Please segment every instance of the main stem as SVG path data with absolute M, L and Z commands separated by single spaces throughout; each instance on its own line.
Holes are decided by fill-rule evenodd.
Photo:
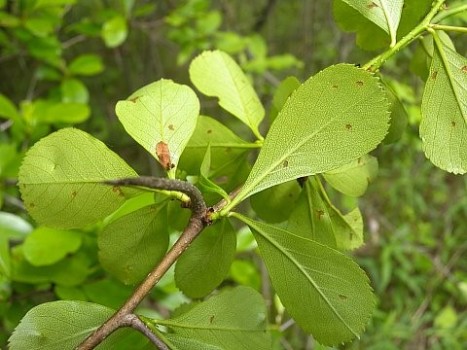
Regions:
M 433 18 L 438 12 L 441 7 L 446 0 L 437 0 L 433 6 L 431 10 L 418 26 L 417 26 L 399 41 L 391 48 L 371 60 L 362 67 L 363 69 L 374 72 L 378 70 L 381 65 L 400 50 L 408 45 L 416 39 L 417 39 L 419 35 L 428 29 L 430 22 Z
M 179 191 L 185 193 L 190 197 L 192 214 L 186 227 L 181 235 L 161 261 L 137 288 L 121 308 L 116 313 L 80 344 L 77 348 L 79 350 L 88 350 L 93 349 L 112 333 L 119 328 L 129 326 L 128 322 L 128 318 L 145 297 L 160 280 L 172 265 L 189 246 L 208 223 L 207 216 L 207 209 L 203 197 L 197 188 L 187 182 L 176 180 L 146 177 L 132 178 L 110 181 L 105 183 L 116 186 L 141 186 L 169 190 Z

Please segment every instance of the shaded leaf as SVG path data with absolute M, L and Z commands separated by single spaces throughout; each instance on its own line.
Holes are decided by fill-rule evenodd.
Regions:
M 224 219 L 220 222 L 206 228 L 200 235 L 181 256 L 177 261 L 175 269 L 175 280 L 177 287 L 181 289 L 183 293 L 192 298 L 200 298 L 207 295 L 220 285 L 220 284 L 228 274 L 230 266 L 234 258 L 236 250 L 236 234 L 234 229 L 227 219 Z
M 436 34 L 435 38 L 435 48 L 428 78 L 426 82 L 421 104 L 422 120 L 420 126 L 420 136 L 422 140 L 425 154 L 435 165 L 449 172 L 457 174 L 467 173 L 467 59 L 454 51 L 443 43 Z
M 289 96 L 302 84 L 295 76 L 290 76 L 281 81 L 276 90 L 274 94 L 270 113 L 270 117 L 271 121 L 274 121 L 277 115 L 284 105 Z
M 17 121 L 20 117 L 19 113 L 16 107 L 13 103 L 9 98 L 2 94 L 0 94 L 0 117 L 1 117 L 13 120 L 13 121 Z
M 60 230 L 44 227 L 38 227 L 27 236 L 23 245 L 23 253 L 28 262 L 35 266 L 44 266 L 53 264 L 64 258 L 67 254 L 76 252 L 82 244 L 82 238 L 80 232 L 72 231 Z
M 255 349 L 262 350 L 271 350 L 271 339 L 267 327 L 267 311 L 261 295 L 249 287 L 240 286 L 220 293 L 193 307 L 188 311 L 170 320 L 157 322 L 168 327 L 175 332 L 170 339 L 178 338 L 177 342 L 181 342 L 185 339 L 190 339 L 196 342 L 205 343 L 208 349 L 216 346 L 225 350 Z
M 27 221 L 19 216 L 10 213 L 4 212 L 0 212 L 0 232 L 2 233 L 2 237 L 5 237 L 11 240 L 21 240 L 25 238 L 33 229 L 32 225 Z
M 55 301 L 39 305 L 30 310 L 23 318 L 20 323 L 16 328 L 9 340 L 9 349 L 14 350 L 22 350 L 26 349 L 33 350 L 53 350 L 74 349 L 91 333 L 95 330 L 112 315 L 115 311 L 101 305 L 82 301 Z M 140 342 L 143 336 L 130 329 L 122 329 L 111 335 L 95 349 L 102 350 L 109 349 L 121 349 L 120 344 L 130 336 L 134 346 L 136 340 Z M 138 345 L 132 349 L 140 349 Z
M 219 105 L 226 110 L 248 125 L 258 139 L 262 139 L 258 129 L 260 123 L 264 117 L 265 113 L 264 109 L 254 89 L 241 69 L 233 59 L 227 54 L 221 51 L 205 51 L 193 60 L 189 68 L 190 78 L 194 85 L 205 95 L 219 98 Z
M 77 129 L 65 128 L 49 135 L 38 142 L 28 151 L 24 159 L 19 172 L 19 187 L 26 207 L 33 218 L 40 223 L 54 228 L 72 228 L 88 226 L 104 218 L 115 210 L 132 194 L 137 190 L 105 185 L 101 181 L 127 177 L 133 177 L 138 175 L 120 157 L 106 147 L 103 143 L 84 132 Z
M 88 90 L 84 84 L 79 80 L 70 78 L 63 80 L 60 87 L 62 96 L 62 101 L 67 103 L 68 102 L 73 102 L 85 104 L 89 101 L 89 94 Z
M 408 122 L 408 115 L 403 105 L 398 97 L 395 92 L 391 88 L 386 85 L 387 96 L 390 103 L 390 108 L 391 112 L 390 119 L 390 125 L 388 133 L 383 141 L 384 144 L 389 144 L 394 142 L 400 139 L 407 126 Z
M 294 180 L 277 185 L 255 194 L 250 199 L 250 203 L 253 209 L 258 216 L 258 217 L 267 222 L 274 223 L 278 223 L 287 220 L 293 209 L 301 191 L 298 181 Z
M 299 178 L 328 171 L 364 155 L 377 146 L 383 140 L 388 128 L 388 113 L 386 96 L 377 80 L 372 74 L 351 65 L 341 64 L 327 68 L 306 81 L 289 98 L 270 129 L 263 146 L 248 178 L 239 194 L 225 210 L 229 209 L 248 196 L 278 184 Z
M 141 281 L 163 256 L 167 250 L 169 239 L 167 230 L 166 201 L 158 205 L 153 205 L 147 206 L 120 217 L 110 223 L 100 232 L 98 237 L 99 255 L 100 261 L 103 267 L 114 275 L 125 284 L 133 284 Z
M 293 234 L 288 231 L 266 224 L 254 221 L 238 213 L 233 215 L 248 225 L 252 230 L 258 245 L 262 257 L 268 269 L 274 288 L 288 312 L 305 331 L 311 333 L 319 343 L 330 346 L 349 341 L 361 333 L 369 320 L 375 305 L 375 299 L 368 278 L 355 262 L 341 253 L 317 242 Z
M 116 114 L 128 133 L 142 146 L 161 163 L 164 169 L 174 174 L 181 155 L 196 126 L 200 106 L 198 99 L 192 89 L 185 85 L 177 84 L 170 80 L 163 79 L 145 86 L 134 92 L 127 100 L 119 101 L 116 106 Z
M 391 41 L 391 45 L 394 45 L 396 41 L 396 33 L 401 17 L 404 0 L 376 0 L 372 1 L 364 0 L 342 0 L 359 12 L 366 18 L 381 28 L 390 35 Z
M 3 236 L 0 236 L 0 277 L 3 276 L 9 278 L 11 274 L 11 265 L 10 261 L 9 244 L 7 237 Z
M 369 155 L 365 155 L 353 161 L 338 168 L 329 171 L 323 174 L 324 179 L 333 187 L 337 190 L 349 196 L 356 197 L 362 196 L 365 192 L 369 183 L 373 181 L 376 178 L 378 170 L 378 163 L 377 158 Z

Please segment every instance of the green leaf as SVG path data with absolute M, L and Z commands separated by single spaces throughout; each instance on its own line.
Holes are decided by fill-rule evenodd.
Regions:
M 2 233 L 2 237 L 5 237 L 11 240 L 21 240 L 25 238 L 33 229 L 32 225 L 27 221 L 19 216 L 10 213 L 4 212 L 0 212 L 0 232 Z
M 387 97 L 390 102 L 391 106 L 390 125 L 388 133 L 383 141 L 384 144 L 389 144 L 399 140 L 402 136 L 407 127 L 408 121 L 408 115 L 402 103 L 392 88 L 391 88 L 386 85 Z
M 90 76 L 95 75 L 100 73 L 104 70 L 104 66 L 101 57 L 97 55 L 93 54 L 84 54 L 79 56 L 72 61 L 69 66 L 69 70 L 71 74 L 78 75 Z
M 330 346 L 349 341 L 360 334 L 371 317 L 375 304 L 375 300 L 368 278 L 355 262 L 341 253 L 317 242 L 293 234 L 285 230 L 266 224 L 254 221 L 237 213 L 232 215 L 248 225 L 252 230 L 256 240 L 261 254 L 268 269 L 274 288 L 288 312 L 305 331 L 311 333 L 319 343 Z
M 467 173 L 467 59 L 463 57 L 442 43 L 438 36 L 434 34 L 435 44 L 435 49 L 430 69 L 430 73 L 425 86 L 421 104 L 422 120 L 420 126 L 420 134 L 425 154 L 437 167 L 456 174 L 462 174 Z
M 141 145 L 158 160 L 163 167 L 173 175 L 178 164 L 179 159 L 195 128 L 199 112 L 199 101 L 192 89 L 185 85 L 177 84 L 170 80 L 163 79 L 138 89 L 126 100 L 118 102 L 116 106 L 116 114 L 128 133 Z
M 404 0 L 376 0 L 372 1 L 362 0 L 342 0 L 359 12 L 366 18 L 381 28 L 390 35 L 392 47 L 396 41 L 396 33 L 401 17 Z
M 10 278 L 11 274 L 11 266 L 9 248 L 9 242 L 7 238 L 7 237 L 3 236 L 0 236 L 0 277 L 1 277 L 4 276 L 8 278 Z M 0 282 L 2 279 L 0 278 Z M 1 300 L 1 295 L 0 298 Z
M 386 96 L 377 79 L 370 73 L 351 65 L 341 64 L 325 69 L 309 79 L 296 90 L 288 100 L 271 127 L 252 170 L 241 191 L 225 210 L 227 211 L 248 196 L 278 184 L 299 178 L 328 171 L 360 157 L 376 147 L 383 140 L 388 128 L 388 113 Z
M 270 118 L 273 122 L 289 97 L 301 84 L 297 78 L 293 76 L 290 76 L 285 79 L 281 81 L 274 94 L 270 114 Z
M 167 230 L 166 201 L 157 205 L 147 206 L 125 215 L 108 224 L 100 233 L 98 237 L 99 255 L 100 261 L 103 267 L 114 275 L 125 284 L 133 284 L 141 281 L 163 256 L 167 250 L 169 239 Z
M 228 195 L 222 188 L 209 178 L 211 173 L 211 149 L 209 143 L 205 155 L 201 164 L 200 171 L 200 175 L 197 183 L 202 191 L 205 191 L 218 194 L 224 198 L 230 200 Z
M 0 117 L 6 118 L 11 120 L 16 121 L 21 118 L 16 107 L 13 103 L 9 98 L 2 94 L 0 94 Z
M 265 113 L 264 109 L 254 89 L 241 69 L 233 59 L 227 54 L 221 51 L 205 51 L 194 59 L 189 67 L 190 78 L 194 85 L 204 94 L 208 96 L 218 97 L 220 106 L 238 118 L 250 128 L 258 139 L 263 139 L 257 128 L 264 117 Z
M 364 194 L 370 182 L 371 182 L 376 178 L 378 170 L 378 163 L 377 158 L 369 155 L 365 155 L 353 161 L 338 168 L 329 171 L 323 174 L 324 178 L 332 187 L 346 195 L 353 197 L 358 197 Z
M 207 348 L 215 346 L 225 350 L 255 349 L 260 350 L 271 350 L 271 339 L 267 327 L 267 313 L 265 304 L 260 294 L 248 287 L 241 286 L 220 293 L 201 303 L 197 304 L 188 311 L 170 320 L 157 322 L 167 326 L 174 332 L 171 338 L 188 339 L 206 344 Z
M 71 102 L 86 104 L 89 99 L 89 94 L 88 90 L 84 84 L 79 80 L 71 78 L 63 80 L 60 87 L 62 96 L 62 102 L 68 103 Z
M 292 180 L 267 189 L 256 194 L 250 197 L 250 203 L 253 209 L 258 216 L 258 217 L 267 222 L 274 223 L 282 222 L 288 219 L 300 194 L 301 188 L 296 180 Z
M 305 238 L 309 238 L 319 243 L 343 250 L 355 249 L 359 247 L 363 244 L 363 222 L 361 214 L 358 208 L 356 208 L 345 216 L 331 203 L 318 178 L 312 177 L 306 182 L 300 199 L 294 211 L 289 219 L 287 229 L 293 233 Z
M 54 301 L 39 305 L 30 310 L 23 318 L 20 323 L 16 328 L 9 340 L 9 349 L 14 350 L 22 350 L 26 349 L 31 350 L 52 350 L 75 349 L 88 335 L 94 331 L 116 311 L 100 305 L 82 301 Z M 110 336 L 100 345 L 96 349 L 102 350 L 113 349 L 120 349 L 120 344 L 131 336 L 133 343 L 138 340 L 141 342 L 142 335 L 138 335 L 135 340 L 133 337 L 136 332 L 132 330 L 127 329 L 120 330 Z M 139 349 L 142 347 L 137 346 L 132 349 Z
M 36 120 L 34 121 L 38 123 L 49 124 L 67 123 L 65 124 L 79 123 L 84 121 L 90 116 L 90 110 L 88 105 L 80 103 L 70 102 L 59 102 L 48 100 L 37 100 L 29 103 L 30 115 L 30 119 Z M 26 119 L 28 113 L 24 112 Z
M 126 39 L 128 34 L 128 30 L 126 21 L 124 17 L 118 15 L 108 20 L 104 23 L 102 28 L 101 35 L 104 41 L 106 46 L 110 48 L 114 48 L 122 44 Z
M 133 177 L 138 175 L 119 156 L 110 150 L 101 142 L 85 132 L 71 128 L 65 128 L 49 135 L 38 142 L 27 152 L 19 172 L 19 186 L 26 208 L 33 218 L 40 223 L 54 228 L 72 228 L 88 226 L 102 219 L 117 209 L 130 195 L 134 194 L 136 190 L 104 185 L 102 181 L 126 177 Z
M 220 284 L 228 274 L 230 266 L 234 258 L 236 250 L 236 234 L 234 229 L 227 219 L 224 219 L 220 222 L 206 228 L 201 234 L 181 256 L 178 260 L 175 269 L 175 281 L 177 286 L 185 294 L 191 298 L 200 298 L 207 295 L 220 285 Z
M 26 259 L 34 266 L 44 266 L 53 264 L 59 261 L 69 254 L 77 251 L 81 245 L 82 241 L 82 237 L 80 233 L 75 231 L 69 231 L 53 229 L 45 227 L 38 227 L 26 238 L 23 247 L 23 252 Z

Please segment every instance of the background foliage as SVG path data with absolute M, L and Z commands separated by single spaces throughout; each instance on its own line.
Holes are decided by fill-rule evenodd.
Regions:
M 24 0 L 0 2 L 0 289 L 0 343 L 2 347 L 24 314 L 35 305 L 56 299 L 92 301 L 116 309 L 131 292 L 133 287 L 120 283 L 136 276 L 111 270 L 113 253 L 98 259 L 98 244 L 105 244 L 97 226 L 78 231 L 60 231 L 38 226 L 27 216 L 15 185 L 19 165 L 26 150 L 42 137 L 65 126 L 74 125 L 96 136 L 131 164 L 138 173 L 160 175 L 160 168 L 125 133 L 114 112 L 114 104 L 142 86 L 164 77 L 188 84 L 188 63 L 201 49 L 218 48 L 234 56 L 248 74 L 267 109 L 274 111 L 273 93 L 281 80 L 292 74 L 302 80 L 333 63 L 364 63 L 376 54 L 365 50 L 379 49 L 387 39 L 382 28 L 356 28 L 350 17 L 342 29 L 357 32 L 356 38 L 337 27 L 334 19 L 346 11 L 344 2 L 296 1 L 258 1 L 254 2 L 194 0 L 181 2 L 121 1 Z M 383 349 L 403 348 L 460 349 L 467 343 L 467 292 L 466 255 L 467 213 L 466 178 L 447 173 L 433 166 L 423 155 L 418 135 L 422 79 L 427 73 L 419 63 L 419 50 L 430 43 L 420 41 L 384 65 L 385 81 L 404 104 L 408 116 L 402 139 L 395 143 L 381 146 L 373 153 L 379 160 L 379 173 L 358 203 L 364 218 L 366 245 L 353 254 L 368 273 L 378 297 L 377 312 L 361 339 L 341 348 Z M 239 232 L 236 253 L 225 284 L 243 284 L 260 291 L 268 303 L 270 322 L 284 334 L 276 337 L 277 348 L 295 349 L 320 347 L 296 326 L 273 293 L 263 266 L 246 232 Z M 153 292 L 145 307 L 148 314 L 155 312 L 165 317 L 188 299 L 176 288 L 170 273 Z M 226 116 L 211 99 L 203 99 L 203 114 L 218 116 L 246 140 L 252 140 L 252 132 L 245 130 L 240 121 Z M 326 189 L 344 212 L 353 209 L 357 200 Z M 144 203 L 130 203 L 136 217 L 146 211 L 175 210 L 179 208 L 144 208 Z M 413 13 L 421 13 L 432 1 L 412 1 Z M 458 52 L 465 56 L 467 45 L 452 34 Z M 172 230 L 183 228 L 184 212 L 179 222 L 168 223 Z M 454 18 L 452 25 L 466 25 L 466 15 Z M 410 23 L 418 18 L 401 19 L 401 28 L 410 28 Z M 187 294 L 194 297 L 204 288 L 201 283 Z M 123 211 L 110 219 L 115 228 Z M 374 41 L 363 40 L 368 33 L 374 34 Z M 40 254 L 45 241 L 47 254 Z M 225 226 L 227 232 L 239 229 Z M 190 264 L 188 254 L 182 263 Z M 161 254 L 157 246 L 152 254 Z M 255 195 L 250 203 L 255 208 Z

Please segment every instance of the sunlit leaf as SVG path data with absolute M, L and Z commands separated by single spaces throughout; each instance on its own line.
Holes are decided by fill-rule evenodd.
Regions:
M 236 249 L 236 240 L 235 231 L 228 220 L 225 219 L 220 222 L 206 228 L 177 261 L 175 272 L 175 280 L 177 287 L 181 289 L 186 295 L 192 298 L 200 298 L 206 296 L 216 288 L 224 279 L 227 275 L 231 264 L 234 258 Z
M 82 237 L 80 233 L 75 231 L 60 230 L 44 227 L 37 227 L 31 234 L 27 236 L 23 245 L 23 251 L 26 258 L 32 265 L 39 266 L 51 265 L 61 260 L 68 254 L 73 253 L 78 250 L 82 242 Z
M 206 348 L 218 347 L 225 350 L 255 349 L 262 350 L 271 350 L 271 340 L 270 335 L 266 328 L 267 322 L 267 313 L 265 304 L 260 294 L 248 287 L 241 286 L 230 290 L 224 291 L 193 307 L 186 312 L 170 320 L 159 322 L 174 331 L 171 338 L 189 339 L 206 344 Z
M 369 155 L 365 155 L 353 161 L 338 168 L 329 171 L 323 174 L 326 181 L 337 190 L 349 196 L 356 197 L 362 196 L 365 192 L 369 183 L 373 181 L 376 178 L 378 170 L 378 160 L 374 157 Z
M 177 84 L 170 80 L 163 79 L 145 86 L 134 92 L 127 100 L 119 101 L 116 106 L 116 114 L 128 133 L 153 156 L 157 159 L 164 169 L 174 174 L 181 155 L 195 128 L 200 108 L 198 99 L 192 89 L 185 85 Z
M 165 209 L 166 201 L 158 205 L 153 205 L 144 207 L 126 215 L 120 217 L 106 226 L 99 234 L 98 241 L 100 261 L 103 267 L 114 275 L 125 284 L 133 284 L 142 280 L 161 258 L 165 253 L 168 247 L 169 239 L 167 228 L 167 217 Z
M 271 127 L 252 170 L 241 191 L 226 211 L 248 196 L 272 186 L 295 179 L 328 171 L 360 157 L 376 147 L 383 140 L 388 128 L 388 105 L 385 94 L 376 78 L 368 72 L 348 64 L 341 64 L 327 68 L 308 80 L 297 89 L 288 100 Z
M 86 226 L 97 222 L 114 211 L 125 201 L 128 196 L 136 191 L 102 184 L 102 181 L 125 177 L 133 177 L 138 175 L 120 157 L 106 147 L 103 143 L 84 132 L 77 129 L 66 128 L 51 134 L 37 143 L 27 152 L 19 172 L 19 187 L 26 207 L 34 219 L 40 223 L 49 226 L 59 228 L 73 228 Z
M 305 331 L 311 333 L 320 344 L 331 346 L 346 342 L 358 336 L 362 333 L 372 314 L 375 304 L 375 299 L 367 276 L 350 258 L 335 250 L 311 240 L 293 234 L 283 229 L 270 225 L 254 221 L 239 214 L 233 215 L 246 223 L 252 230 L 276 291 L 287 311 Z
M 467 172 L 467 59 L 454 51 L 443 43 L 439 38 L 435 36 L 435 48 L 428 78 L 424 90 L 421 109 L 422 119 L 420 126 L 420 136 L 422 140 L 425 154 L 435 165 L 447 171 L 457 174 L 463 174 Z
M 205 51 L 193 60 L 190 66 L 190 77 L 194 85 L 203 93 L 208 96 L 213 96 L 219 98 L 219 105 L 226 110 L 235 116 L 248 126 L 259 139 L 262 139 L 258 127 L 265 114 L 264 109 L 254 89 L 241 69 L 233 59 L 227 54 L 221 51 Z
M 102 28 L 101 35 L 107 47 L 112 48 L 116 47 L 122 44 L 126 40 L 128 33 L 128 29 L 126 21 L 124 17 L 118 15 L 108 20 L 104 23 Z
M 26 349 L 31 350 L 53 350 L 74 349 L 90 334 L 94 331 L 116 311 L 100 305 L 82 301 L 55 301 L 38 305 L 29 311 L 23 318 L 20 323 L 16 328 L 9 340 L 9 349 L 14 350 L 22 350 Z M 110 350 L 121 349 L 120 345 L 130 337 L 133 345 L 137 342 L 141 343 L 141 339 L 143 336 L 132 330 L 128 329 L 122 329 L 111 335 L 100 345 L 95 349 L 104 350 Z M 133 346 L 132 349 L 142 349 L 138 346 Z
M 84 54 L 75 58 L 70 64 L 68 68 L 71 74 L 89 76 L 98 74 L 104 70 L 104 66 L 101 57 L 97 55 L 93 54 Z

